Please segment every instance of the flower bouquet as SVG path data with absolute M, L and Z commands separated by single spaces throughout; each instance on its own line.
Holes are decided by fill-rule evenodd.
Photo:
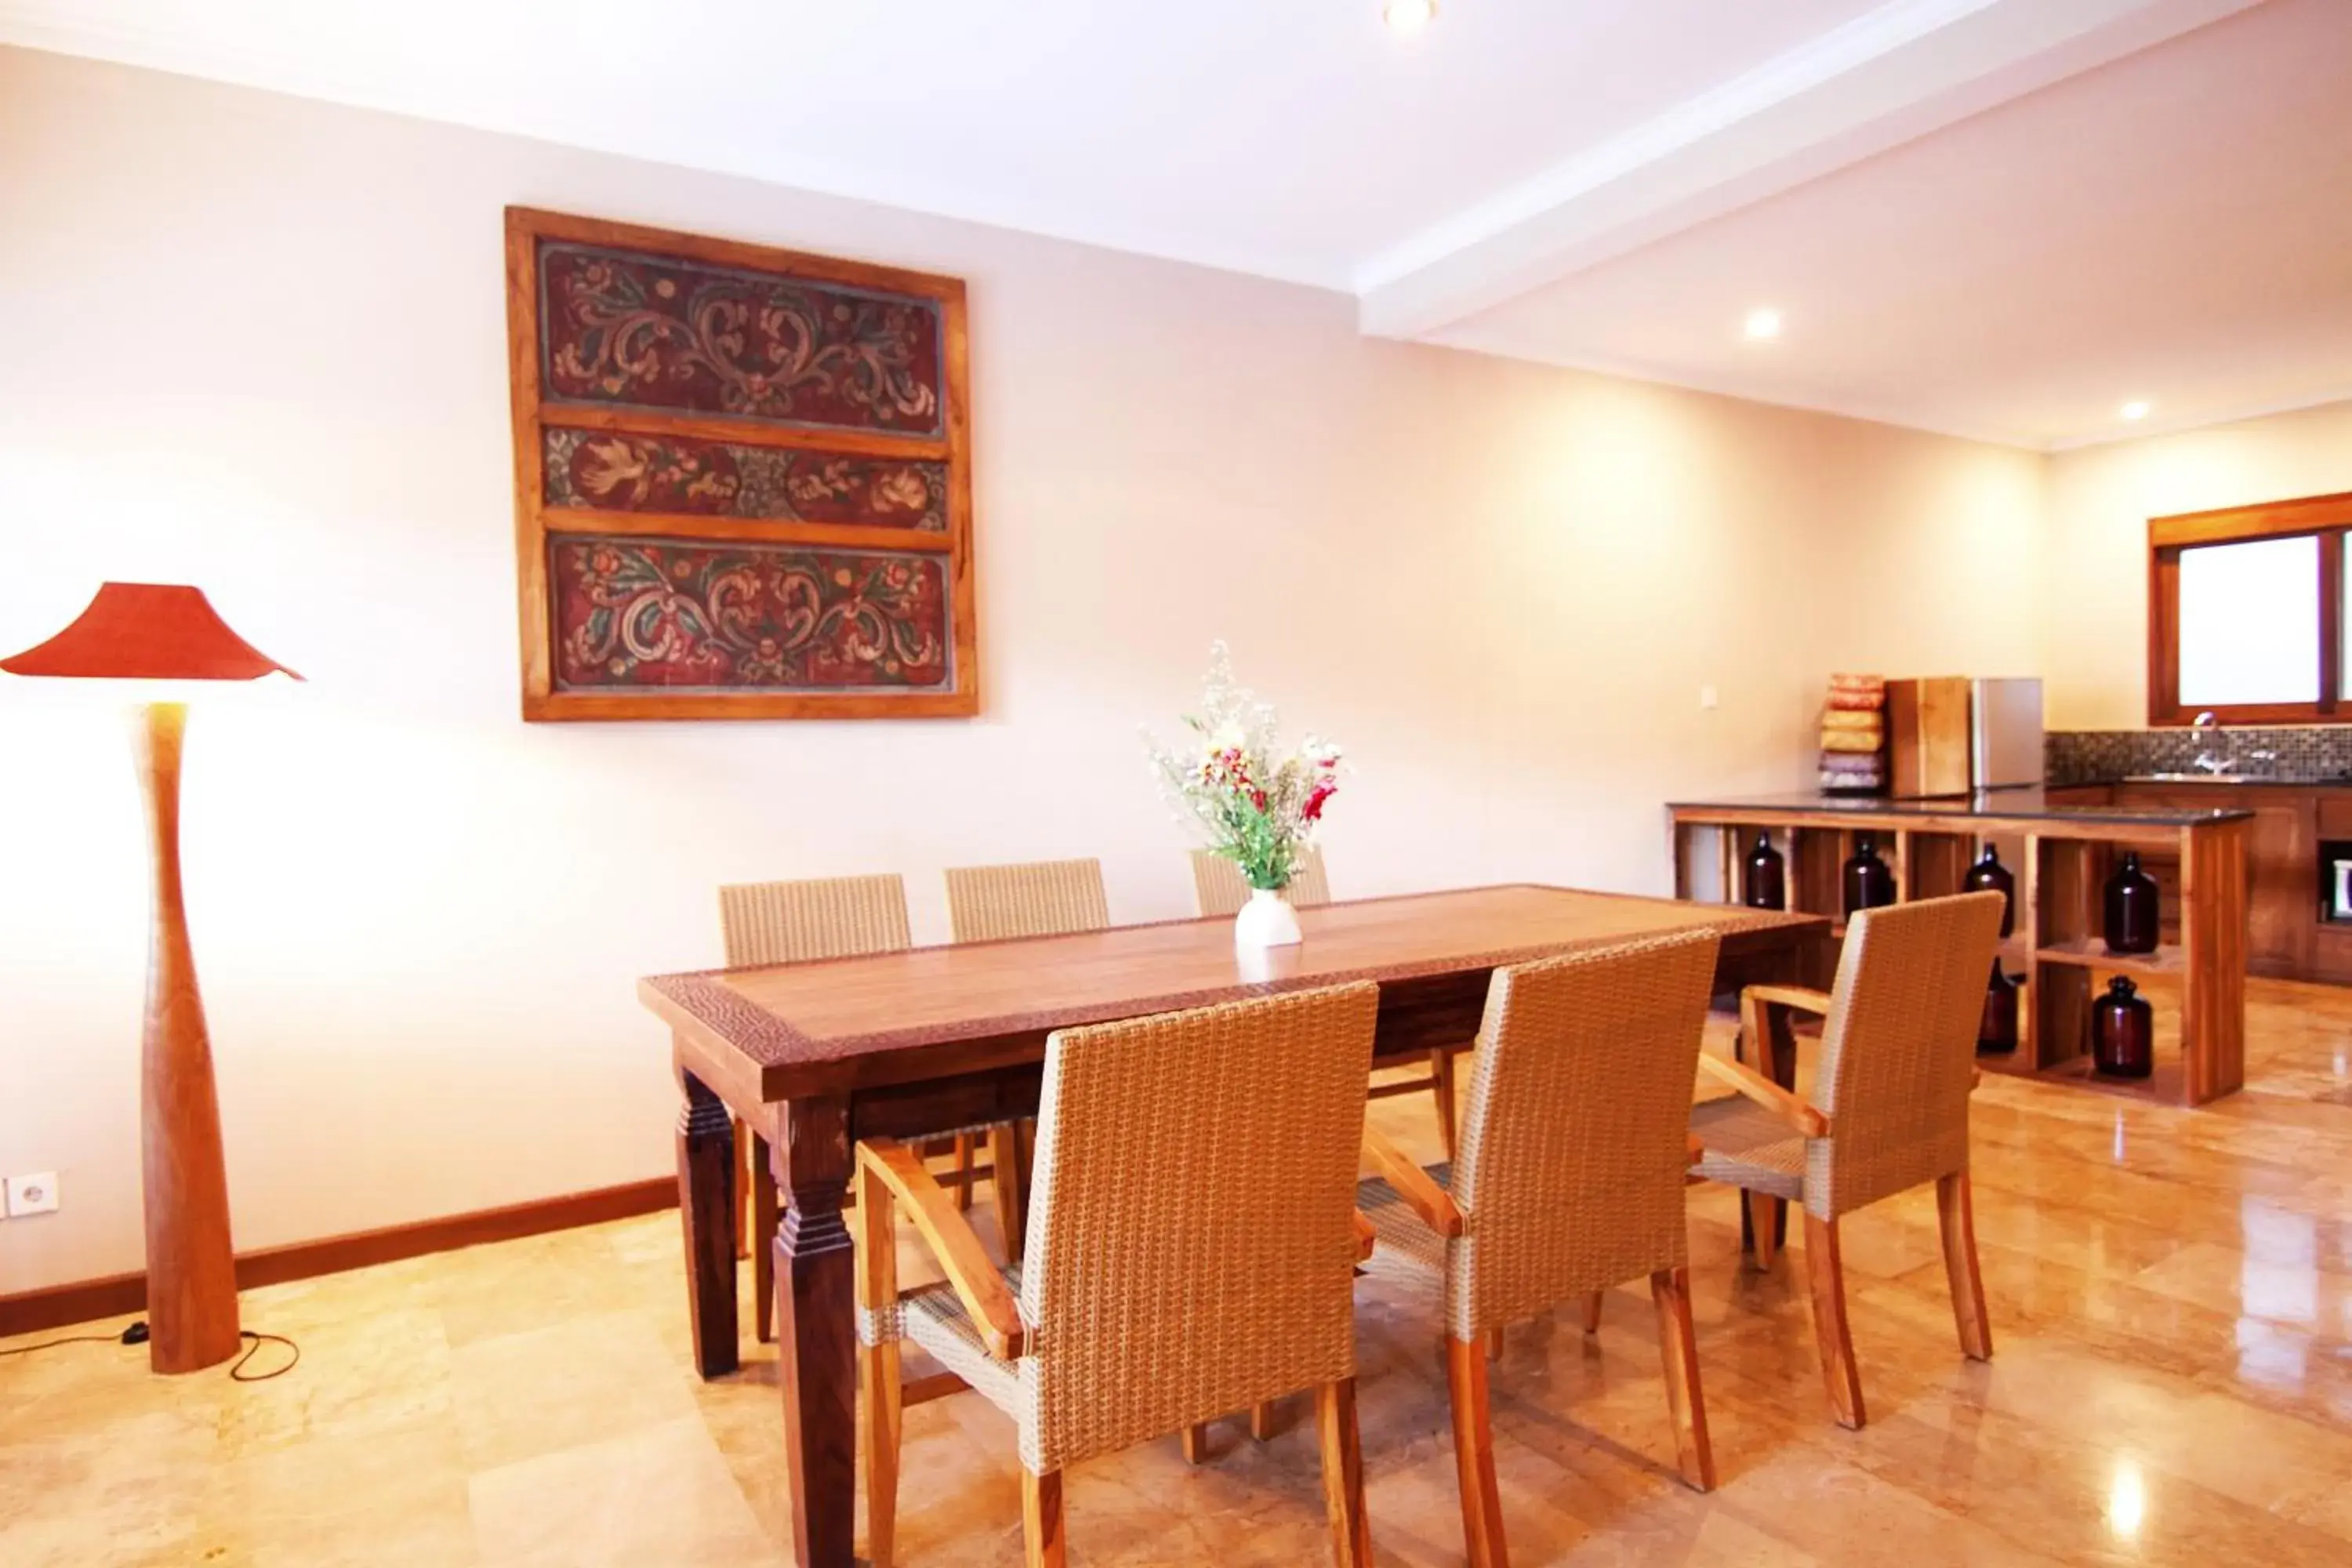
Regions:
M 1200 710 L 1183 718 L 1196 740 L 1174 750 L 1150 742 L 1150 757 L 1164 795 L 1179 817 L 1204 830 L 1210 850 L 1234 862 L 1254 893 L 1235 921 L 1236 944 L 1248 949 L 1286 945 L 1302 940 L 1297 916 L 1284 895 L 1339 784 L 1340 748 L 1308 735 L 1292 751 L 1280 747 L 1275 709 L 1234 682 L 1225 644 L 1213 644 Z

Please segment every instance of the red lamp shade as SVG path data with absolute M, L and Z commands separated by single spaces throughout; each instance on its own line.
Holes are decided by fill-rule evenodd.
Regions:
M 275 672 L 303 679 L 247 643 L 220 618 L 200 589 L 185 585 L 108 582 L 74 622 L 46 642 L 0 661 L 0 668 L 21 676 L 193 680 L 251 680 Z

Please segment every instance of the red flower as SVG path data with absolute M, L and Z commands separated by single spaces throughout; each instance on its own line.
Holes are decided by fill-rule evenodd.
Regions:
M 1310 822 L 1318 821 L 1325 804 L 1330 795 L 1336 793 L 1337 785 L 1327 781 L 1317 784 L 1302 805 L 1301 814 L 1304 820 Z

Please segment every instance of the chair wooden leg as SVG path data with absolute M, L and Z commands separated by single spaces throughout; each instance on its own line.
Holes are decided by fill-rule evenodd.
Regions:
M 1447 1047 L 1431 1051 L 1430 1059 L 1433 1077 L 1433 1092 L 1444 1158 L 1450 1163 L 1457 1158 L 1457 1128 L 1455 1053 Z
M 1943 1249 L 1959 1341 L 1965 1355 L 1973 1360 L 1989 1360 L 1993 1352 L 1989 1321 L 1973 1228 L 1971 1180 L 1966 1172 L 1941 1176 L 1937 1184 Z
M 1596 1290 L 1588 1295 L 1583 1305 L 1582 1326 L 1584 1332 L 1590 1334 L 1598 1332 L 1602 1320 L 1604 1292 Z
M 1447 1336 L 1447 1365 L 1453 1427 L 1467 1558 L 1471 1568 L 1504 1568 L 1507 1559 L 1492 1448 L 1491 1417 L 1486 1358 L 1478 1343 Z
M 1504 1331 L 1499 1326 L 1486 1331 L 1483 1337 L 1484 1353 L 1489 1363 L 1500 1360 L 1504 1349 Z
M 1759 1272 L 1770 1270 L 1777 1254 L 1781 1215 L 1781 1202 L 1766 1194 L 1746 1190 L 1742 1194 L 1752 1237 L 1752 1253 L 1754 1267 Z
M 752 1156 L 750 1180 L 752 1205 L 751 1248 L 754 1264 L 755 1328 L 758 1342 L 772 1343 L 774 1338 L 775 1296 L 774 1245 L 779 1221 L 779 1192 L 772 1166 L 772 1149 L 765 1139 L 755 1134 L 752 1140 Z
M 1277 1401 L 1267 1401 L 1254 1405 L 1249 1414 L 1248 1432 L 1254 1441 L 1262 1443 L 1271 1440 L 1276 1434 L 1276 1423 L 1279 1406 Z
M 1807 1263 L 1813 1316 L 1826 1389 L 1838 1422 L 1846 1428 L 1859 1430 L 1866 1425 L 1866 1415 L 1847 1321 L 1837 1221 L 1819 1219 L 1808 1212 L 1806 1218 Z
M 995 1214 L 1008 1266 L 1021 1262 L 1024 1238 L 1024 1192 L 1017 1147 L 1019 1140 L 1016 1125 L 1003 1122 L 990 1129 L 988 1134 Z
M 955 1154 L 957 1164 L 958 1205 L 961 1210 L 969 1210 L 972 1205 L 975 1178 L 975 1154 L 977 1141 L 975 1133 L 964 1132 L 955 1135 Z
M 1323 1385 L 1317 1393 L 1317 1408 L 1323 1484 L 1335 1568 L 1372 1568 L 1373 1559 L 1365 1500 L 1355 1380 L 1351 1377 Z
M 751 1185 L 744 1177 L 751 1173 L 752 1163 L 749 1129 L 740 1118 L 732 1121 L 734 1169 L 737 1174 L 736 1199 L 732 1218 L 736 1256 L 740 1258 L 748 1255 L 749 1244 L 748 1224 Z
M 902 1387 L 899 1347 L 894 1341 L 860 1347 L 860 1369 L 864 1397 L 864 1447 L 868 1517 L 867 1560 L 873 1568 L 887 1568 L 895 1550 L 895 1512 L 901 1440 Z M 893 1201 L 885 1184 L 861 1169 L 855 1180 L 858 1199 L 853 1232 L 856 1254 L 856 1300 L 861 1308 L 875 1310 L 896 1301 L 898 1292 Z
M 1188 1426 L 1181 1432 L 1181 1447 L 1183 1458 L 1188 1465 L 1197 1466 L 1205 1462 L 1208 1458 L 1209 1426 L 1204 1422 Z
M 1684 1479 L 1695 1489 L 1706 1493 L 1716 1489 L 1716 1476 L 1702 1392 L 1690 1305 L 1689 1277 L 1686 1267 L 1652 1274 L 1651 1286 L 1657 1316 L 1666 1394 L 1675 1434 L 1679 1467 Z
M 1062 1478 L 1058 1470 L 1033 1476 L 1024 1468 L 1021 1476 L 1026 1568 L 1066 1568 L 1066 1552 L 1065 1537 Z

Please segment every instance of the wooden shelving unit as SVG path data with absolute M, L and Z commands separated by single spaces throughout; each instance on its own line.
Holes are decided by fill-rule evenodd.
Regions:
M 2057 808 L 2011 815 L 1832 805 L 1759 802 L 1670 806 L 1677 896 L 1742 902 L 1745 858 L 1758 832 L 1764 833 L 1785 858 L 1790 909 L 1832 917 L 1832 938 L 1815 956 L 1811 984 L 1829 984 L 1843 932 L 1842 868 L 1860 835 L 1871 835 L 1894 873 L 1898 901 L 1954 894 L 1986 841 L 1995 843 L 2017 881 L 2017 931 L 2000 948 L 2003 966 L 2021 982 L 2020 1048 L 1979 1057 L 1986 1070 L 2064 1081 L 2141 1100 L 2196 1106 L 2235 1091 L 2243 1082 L 2244 972 L 2247 950 L 2246 821 L 2207 814 L 2124 814 Z M 2159 1049 L 2157 1071 L 2147 1080 L 2105 1079 L 2089 1068 L 2089 1011 L 2110 974 L 2128 974 L 2157 1006 L 2176 1011 L 2178 1047 Z M 2180 868 L 2165 885 L 2165 946 L 2146 956 L 2109 954 L 2100 936 L 2099 900 L 2116 857 L 2128 847 Z M 1702 835 L 1713 837 L 1714 888 L 1704 888 Z

